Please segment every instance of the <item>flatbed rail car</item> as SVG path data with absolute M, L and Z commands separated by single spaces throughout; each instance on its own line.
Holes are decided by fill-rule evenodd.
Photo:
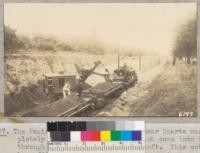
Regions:
M 94 112 L 94 111 L 104 107 L 110 103 L 111 103 L 113 99 L 115 99 L 120 96 L 123 92 L 125 90 L 129 87 L 131 86 L 135 83 L 133 80 L 128 82 L 122 83 L 113 83 L 107 82 L 101 83 L 93 87 L 83 91 L 83 95 L 84 103 L 81 104 L 76 106 L 75 107 L 60 114 L 57 116 L 90 116 L 90 114 Z

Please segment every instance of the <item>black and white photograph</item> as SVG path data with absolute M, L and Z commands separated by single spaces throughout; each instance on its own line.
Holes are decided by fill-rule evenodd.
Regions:
M 197 117 L 197 111 L 197 7 L 196 3 L 191 3 L 186 3 L 73 3 L 4 3 L 4 110 L 5 116 L 14 117 L 113 117 L 117 116 L 122 117 Z

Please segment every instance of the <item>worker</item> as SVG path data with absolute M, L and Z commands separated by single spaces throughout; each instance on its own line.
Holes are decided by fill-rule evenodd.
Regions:
M 65 99 L 66 95 L 67 92 L 67 95 L 71 95 L 70 86 L 69 82 L 66 82 L 64 86 L 63 87 L 63 96 Z
M 124 71 L 127 71 L 128 67 L 126 63 L 125 62 L 122 68 Z
M 79 97 L 80 98 L 82 94 L 82 89 L 83 83 L 80 81 L 79 80 L 77 87 L 77 93 Z
M 106 67 L 105 72 L 106 72 L 105 76 L 105 80 L 111 82 L 113 81 L 110 79 L 110 73 L 108 69 Z

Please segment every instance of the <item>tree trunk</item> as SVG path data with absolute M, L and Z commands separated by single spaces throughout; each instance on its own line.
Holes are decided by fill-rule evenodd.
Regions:
M 176 61 L 176 57 L 174 55 L 173 60 L 173 67 L 175 65 Z
M 187 59 L 187 63 L 190 64 L 191 64 L 190 56 L 188 56 Z

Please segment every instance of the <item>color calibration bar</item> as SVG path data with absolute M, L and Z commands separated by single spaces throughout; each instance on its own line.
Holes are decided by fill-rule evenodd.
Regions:
M 142 141 L 142 133 L 144 130 L 144 122 L 142 121 L 93 121 L 95 122 L 90 121 L 88 122 L 80 121 L 78 122 L 48 122 L 47 124 L 48 136 L 48 140 L 52 142 L 58 141 L 62 142 L 71 141 L 69 142 L 81 141 L 85 142 L 92 141 L 106 141 L 104 142 L 111 141 Z

